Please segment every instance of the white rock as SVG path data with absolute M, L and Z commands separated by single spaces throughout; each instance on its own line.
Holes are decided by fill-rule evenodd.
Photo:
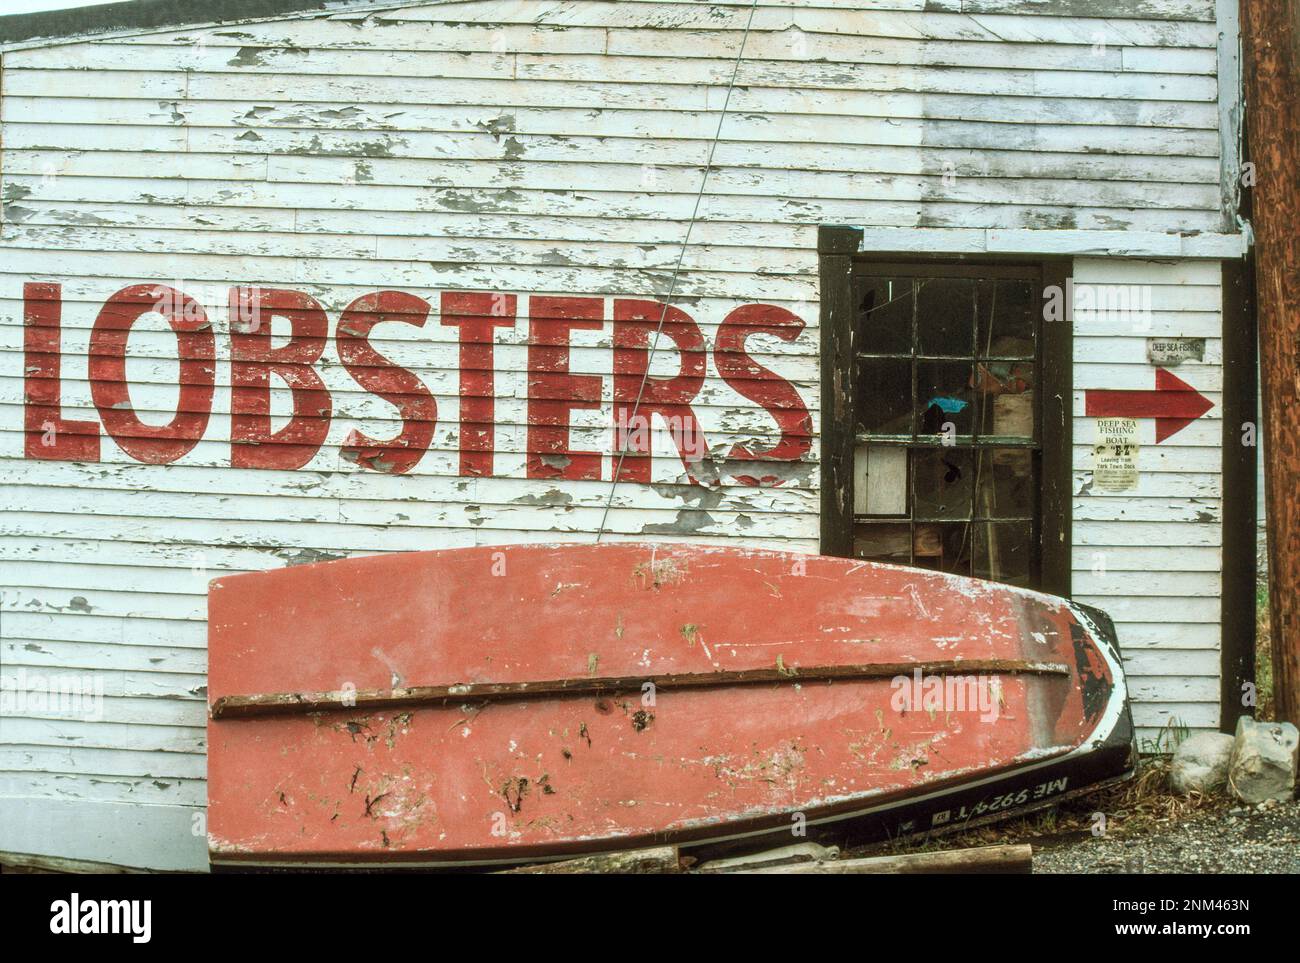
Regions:
M 1238 798 L 1247 803 L 1256 805 L 1270 799 L 1285 802 L 1291 799 L 1295 788 L 1298 758 L 1300 754 L 1300 731 L 1291 723 L 1257 722 L 1243 715 L 1238 721 L 1228 778 L 1229 785 Z
M 1200 732 L 1186 739 L 1179 745 L 1173 756 L 1170 778 L 1173 789 L 1177 792 L 1185 794 L 1195 791 L 1209 793 L 1227 782 L 1229 766 L 1235 743 L 1234 737 L 1223 733 Z

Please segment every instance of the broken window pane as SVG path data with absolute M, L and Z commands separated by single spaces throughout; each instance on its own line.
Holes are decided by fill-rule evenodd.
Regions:
M 951 447 L 913 450 L 914 466 L 913 497 L 914 517 L 921 519 L 969 518 L 971 513 L 973 486 L 972 454 L 970 450 Z
M 1028 362 L 981 361 L 976 363 L 974 382 L 979 394 L 984 400 L 982 411 L 983 420 L 979 428 L 979 434 L 1030 439 L 1035 439 L 1036 398 L 1033 391 L 1034 367 Z
M 965 522 L 938 524 L 916 524 L 916 542 L 915 565 L 946 572 L 967 575 L 971 574 L 970 561 L 970 523 Z
M 979 282 L 978 298 L 979 306 L 978 355 L 984 357 L 1034 358 L 1035 354 L 1035 312 L 1038 306 L 1033 283 L 1027 280 L 984 280 Z
M 1000 395 L 995 398 L 992 409 L 993 415 L 991 433 L 998 436 L 1021 438 L 1032 440 L 1036 437 L 1034 405 L 1035 397 L 1031 390 L 1018 395 Z
M 920 279 L 918 286 L 916 320 L 918 344 L 918 353 L 922 355 L 972 356 L 975 330 L 975 281 L 968 279 L 942 278 Z
M 909 523 L 893 524 L 869 523 L 855 526 L 854 551 L 856 557 L 876 561 L 905 565 L 911 564 L 911 527 Z
M 857 381 L 857 414 L 860 430 L 877 434 L 910 436 L 912 432 L 911 408 L 912 404 L 912 366 L 910 360 L 868 359 L 858 362 Z
M 876 279 L 862 280 L 863 293 L 858 309 L 858 351 L 869 354 L 895 354 L 910 355 L 912 348 L 913 279 Z
M 919 361 L 917 365 L 917 433 L 922 435 L 945 434 L 969 435 L 973 433 L 976 422 L 978 396 L 971 386 L 973 377 L 971 362 L 935 361 Z
M 972 527 L 974 531 L 974 565 L 973 574 L 977 577 L 989 579 L 1014 585 L 1030 586 L 1033 576 L 1033 556 L 1032 525 L 1028 522 L 975 522 Z
M 974 510 L 977 518 L 1029 518 L 1033 516 L 1036 491 L 1034 483 L 1034 453 L 1027 449 L 981 449 L 978 454 Z

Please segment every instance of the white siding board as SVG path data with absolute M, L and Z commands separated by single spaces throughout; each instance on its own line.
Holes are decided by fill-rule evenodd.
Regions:
M 67 613 L 24 611 L 15 606 L 5 606 L 6 637 L 46 638 L 78 642 L 117 643 L 158 646 L 167 645 L 202 648 L 206 646 L 206 626 L 183 624 L 170 625 L 146 619 L 129 620 L 92 614 L 79 609 Z M 47 534 L 53 538 L 59 537 L 53 532 Z M 187 566 L 193 562 L 181 562 Z
M 248 495 L 241 498 L 230 496 L 197 499 L 190 493 L 49 488 L 41 493 L 43 509 L 73 514 L 92 505 L 104 513 L 119 517 L 156 518 L 158 512 L 176 522 L 228 523 L 233 521 L 326 526 L 335 523 L 423 529 L 433 545 L 439 544 L 438 529 L 479 531 L 487 535 L 500 529 L 574 534 L 594 532 L 603 514 L 603 507 L 548 507 L 455 503 L 426 503 L 413 496 L 400 500 L 372 500 L 317 498 L 288 499 L 277 496 Z M 744 531 L 753 538 L 815 537 L 817 516 L 813 513 L 706 510 L 688 503 L 661 509 L 624 508 L 611 512 L 607 530 L 632 535 L 673 533 L 684 513 L 692 524 L 680 526 L 680 534 L 724 534 Z M 0 505 L 15 513 L 30 505 L 37 492 L 14 487 Z M 60 584 L 58 574 L 40 565 L 41 578 L 50 578 L 54 587 Z
M 257 48 L 253 57 L 232 56 L 228 48 L 141 47 L 127 63 L 111 47 L 89 46 L 31 51 L 13 65 L 13 94 L 68 96 L 83 87 L 92 98 L 110 95 L 94 88 L 91 78 L 111 79 L 129 72 L 162 93 L 174 88 L 169 72 L 203 72 L 217 86 L 221 75 L 235 75 L 387 77 L 468 79 L 473 77 L 604 82 L 617 75 L 622 82 L 676 85 L 726 85 L 735 69 L 734 59 L 679 59 L 597 55 L 539 56 L 397 51 L 313 51 L 310 59 L 299 55 L 288 63 L 275 49 Z M 737 83 L 752 88 L 939 94 L 947 93 L 1193 103 L 1214 103 L 1218 90 L 1213 77 L 1112 71 L 1055 70 L 1047 71 L 978 67 L 934 67 L 910 65 L 887 69 L 853 69 L 827 62 L 789 62 L 746 59 L 737 71 Z M 53 83 L 48 75 L 65 76 L 63 83 Z M 133 87 L 122 96 L 135 96 L 141 88 Z M 159 72 L 146 75 L 142 67 Z
M 119 71 L 13 71 L 17 81 L 6 80 L 6 96 L 14 97 L 17 116 L 24 117 L 21 98 L 151 101 L 151 115 L 174 120 L 200 103 L 225 104 L 233 101 L 263 103 L 290 102 L 301 110 L 317 104 L 358 103 L 351 112 L 335 110 L 332 117 L 346 122 L 374 105 L 397 105 L 417 109 L 427 105 L 482 105 L 485 101 L 518 107 L 536 107 L 706 111 L 720 109 L 726 89 L 702 84 L 610 82 L 596 83 L 568 80 L 362 76 L 176 72 L 141 76 Z M 1182 127 L 1214 130 L 1219 120 L 1214 100 L 1088 98 L 1078 91 L 1066 96 L 1046 96 L 1031 88 L 1005 101 L 964 90 L 960 93 L 886 91 L 748 86 L 732 91 L 731 110 L 776 117 L 817 115 L 1010 122 Z
M 1137 0 L 1133 4 L 1125 3 L 1122 8 L 1126 16 L 1157 20 L 1214 21 L 1214 0 Z M 1013 0 L 961 0 L 962 10 L 973 12 L 1002 12 L 1023 11 L 1030 14 L 1061 15 L 1093 13 L 1098 9 L 1094 0 L 1034 0 L 1030 4 Z
M 132 776 L 138 769 L 140 757 L 129 749 L 104 749 L 80 746 L 74 749 L 6 743 L 0 746 L 0 771 L 15 771 L 29 769 L 87 775 Z M 150 756 L 151 776 L 160 780 L 171 778 L 202 780 L 205 776 L 205 757 L 199 753 L 151 752 Z
M 1157 678 L 1181 672 L 1191 673 L 1198 678 L 1216 678 L 1219 670 L 1219 654 L 1216 650 L 1188 648 L 1182 649 L 1152 647 L 1144 649 L 1129 649 L 1124 660 L 1127 673 L 1148 678 Z
M 207 521 L 201 526 L 173 525 L 172 542 L 194 546 L 198 555 L 208 546 L 264 546 L 273 557 L 287 561 L 299 550 L 333 552 L 341 545 L 357 552 L 425 551 L 433 545 L 428 528 L 410 525 L 357 524 L 342 520 L 329 523 L 266 522 L 223 518 Z M 73 513 L 27 511 L 22 525 L 0 521 L 0 534 L 29 535 L 38 530 L 57 537 L 113 539 L 148 543 L 158 537 L 158 516 L 79 516 Z M 509 528 L 485 530 L 469 522 L 464 528 L 440 527 L 436 546 L 450 548 L 497 543 L 567 541 L 577 537 L 592 537 L 589 530 L 574 529 L 557 523 L 550 528 L 528 529 Z M 693 542 L 734 544 L 739 527 L 734 524 L 722 534 L 695 531 L 673 536 L 647 532 L 624 533 L 622 523 L 607 529 L 604 541 L 680 540 L 688 534 Z M 815 531 L 802 531 L 791 525 L 783 538 L 747 538 L 746 542 L 790 550 L 814 550 L 817 543 Z M 23 604 L 44 607 L 43 611 L 65 611 L 77 596 L 65 591 L 58 597 L 48 600 L 25 594 Z M 126 614 L 143 619 L 168 617 L 139 612 Z M 122 611 L 102 611 L 107 615 L 122 615 Z M 611 512 L 614 519 L 622 512 Z
M 1217 660 L 1219 633 L 1219 626 L 1211 623 L 1153 623 L 1122 621 L 1116 623 L 1124 641 L 1125 653 L 1148 649 L 1186 651 L 1190 648 L 1204 652 L 1214 652 Z M 1176 660 L 1168 665 L 1175 667 L 1179 665 Z
M 257 279 L 310 292 L 329 289 L 335 297 L 318 299 L 344 307 L 355 298 L 378 289 L 498 291 L 525 294 L 560 294 L 641 297 L 667 294 L 672 271 L 648 272 L 630 268 L 559 265 L 469 265 L 410 261 L 380 263 L 369 260 L 227 257 L 215 255 L 140 254 L 57 250 L 29 250 L 7 247 L 2 283 L 8 282 L 19 298 L 23 280 L 114 279 L 103 286 L 109 295 L 125 285 L 178 279 L 221 287 L 236 283 L 257 283 Z M 694 271 L 681 275 L 676 288 L 679 297 L 737 298 L 744 302 L 816 304 L 815 276 L 746 274 L 715 271 Z
M 1218 708 L 1204 702 L 1171 703 L 1146 702 L 1135 705 L 1133 716 L 1137 729 L 1140 752 L 1171 753 L 1185 734 L 1184 730 L 1215 730 L 1217 726 Z
M 207 712 L 206 701 L 200 700 L 163 699 L 151 694 L 147 696 L 121 697 L 105 694 L 99 712 L 100 720 L 111 724 L 168 726 L 182 730 L 205 729 Z M 68 712 L 53 706 L 47 708 L 27 707 L 22 718 L 72 722 L 84 722 L 84 715 L 79 712 Z M 40 672 L 50 675 L 41 667 Z
M 142 672 L 117 670 L 95 673 L 93 679 L 93 694 L 98 697 L 102 683 L 102 696 L 117 698 L 138 698 L 155 696 L 183 701 L 193 700 L 202 702 L 205 696 L 205 677 L 200 674 L 191 675 L 153 671 Z M 6 664 L 0 671 L 0 678 L 5 680 L 7 687 L 15 684 L 15 680 L 23 671 L 22 667 Z M 42 673 L 58 679 L 81 678 L 86 674 L 75 670 L 53 673 Z
M 105 565 L 123 565 L 190 569 L 196 579 L 206 581 L 227 574 L 265 569 L 274 550 L 240 546 L 228 547 L 209 546 L 202 549 L 180 543 L 113 541 L 37 536 L 10 536 L 0 537 L 0 558 L 39 560 Z M 132 644 L 148 648 L 204 648 L 205 641 L 202 635 L 166 640 L 149 637 L 123 636 L 122 627 L 99 626 L 74 640 Z M 68 638 L 53 634 L 73 629 L 55 627 L 51 616 L 37 616 L 43 620 L 34 633 L 43 637 Z M 280 561 L 293 562 L 296 552 L 276 549 Z M 345 557 L 367 553 L 346 549 L 333 553 L 330 557 Z M 7 638 L 20 639 L 22 634 L 11 624 Z M 11 623 L 18 621 L 19 613 L 10 616 Z M 326 560 L 308 554 L 312 561 Z
M 486 133 L 406 132 L 372 138 L 365 132 L 260 127 L 256 130 L 229 128 L 191 129 L 188 154 L 177 157 L 165 137 L 159 142 L 110 125 L 49 126 L 16 122 L 7 128 L 7 152 L 13 173 L 89 176 L 131 176 L 120 161 L 147 153 L 155 176 L 195 177 L 209 171 L 221 171 L 224 179 L 254 179 L 268 156 L 316 162 L 338 157 L 356 164 L 364 161 L 374 171 L 377 160 L 437 160 L 448 164 L 473 161 L 512 161 L 517 172 L 522 156 L 538 163 L 649 164 L 657 171 L 702 168 L 712 142 L 674 138 L 640 139 L 629 137 L 562 136 L 513 133 L 503 138 Z M 876 174 L 943 174 L 949 162 L 958 175 L 1095 181 L 1212 184 L 1218 167 L 1216 158 L 1127 155 L 1081 156 L 1067 152 L 873 145 L 871 166 Z M 750 142 L 721 142 L 714 153 L 714 168 L 855 172 L 862 168 L 862 148 L 853 145 Z M 60 147 L 47 144 L 54 135 L 60 139 Z
M 1108 547 L 1103 554 L 1092 548 L 1076 546 L 1072 551 L 1072 566 L 1076 579 L 1084 572 L 1092 574 L 1095 567 L 1102 575 L 1106 572 L 1149 572 L 1152 565 L 1164 560 L 1165 554 L 1160 547 Z M 1183 548 L 1179 557 L 1180 561 L 1179 570 L 1187 572 L 1218 572 L 1222 564 L 1222 552 L 1216 547 Z
M 1072 590 L 1077 595 L 1101 596 L 1120 595 L 1178 597 L 1198 598 L 1217 595 L 1220 579 L 1217 571 L 1199 572 L 1174 571 L 1144 572 L 1139 576 L 1133 572 L 1112 571 L 1108 570 L 1108 574 L 1098 575 L 1089 570 L 1075 573 L 1072 583 Z M 1212 673 L 1217 676 L 1217 666 Z
M 0 853 L 30 853 L 33 841 L 40 840 L 44 848 L 33 854 L 106 865 L 194 872 L 206 868 L 206 840 L 201 817 L 205 801 L 202 782 L 192 781 L 183 793 L 169 790 L 165 795 L 155 787 L 145 787 L 143 779 L 133 782 L 113 779 L 119 798 L 107 798 L 105 777 L 59 777 L 28 788 L 6 774 L 0 774 Z
M 33 799 L 58 799 L 72 803 L 83 816 L 92 816 L 97 824 L 104 815 L 97 803 L 126 803 L 147 816 L 168 814 L 184 816 L 187 823 L 191 813 L 173 807 L 189 807 L 200 810 L 207 804 L 205 779 L 160 779 L 149 773 L 128 776 L 36 771 L 26 768 L 7 771 L 0 768 L 0 800 L 7 810 L 22 812 L 22 806 L 9 806 L 11 799 L 29 803 Z M 28 833 L 21 835 L 15 833 L 5 852 L 32 852 L 31 848 L 24 849 L 20 842 L 47 847 L 52 844 L 46 840 L 60 837 L 45 821 L 32 819 L 28 809 Z M 137 864 L 121 859 L 118 864 L 166 868 L 166 861 L 173 858 L 175 838 L 161 841 L 154 837 L 151 846 L 141 846 L 148 860 Z M 198 851 L 186 868 L 206 869 L 206 838 L 200 838 L 195 847 Z M 130 821 L 119 821 L 112 825 L 113 832 L 132 838 Z M 23 826 L 23 821 L 5 821 L 2 826 Z M 85 856 L 79 845 L 74 851 Z M 36 852 L 50 852 L 42 847 Z
M 1183 702 L 1210 703 L 1217 703 L 1219 696 L 1219 683 L 1217 677 L 1173 676 L 1144 676 L 1139 674 L 1128 676 L 1130 689 L 1135 699 L 1143 701 L 1152 701 L 1162 698 L 1179 700 Z
M 935 12 L 963 13 L 978 6 L 953 0 L 944 3 L 883 3 L 877 4 L 847 3 L 840 5 L 822 3 L 763 3 L 754 10 L 752 29 L 766 31 L 798 30 L 868 36 L 1020 42 L 1093 43 L 1099 21 L 1067 16 L 1033 18 L 988 12 L 978 16 L 934 17 Z M 463 3 L 380 11 L 374 16 L 381 21 L 419 22 L 463 19 L 511 23 L 611 27 L 651 26 L 660 29 L 689 27 L 713 30 L 743 30 L 749 22 L 749 4 L 698 4 L 651 2 L 621 3 L 616 0 L 578 5 L 551 0 L 512 0 L 494 3 Z M 1216 37 L 1209 24 L 1106 18 L 1101 29 L 1116 42 L 1162 46 L 1213 46 Z M 1002 4 L 1020 13 L 1026 4 Z M 844 15 L 846 8 L 863 11 L 849 18 Z M 998 9 L 997 5 L 985 4 L 984 9 Z
M 98 669 L 107 670 L 117 668 L 139 671 L 183 672 L 201 675 L 206 673 L 206 659 L 201 649 L 177 647 L 137 646 L 122 644 L 92 645 L 55 639 L 23 639 L 7 635 L 1 644 L 5 664 L 35 668 Z
M 75 186 L 82 196 L 73 195 L 72 178 L 45 178 L 33 175 L 14 175 L 11 196 L 28 204 L 79 200 L 100 204 L 121 204 L 143 195 L 154 198 L 153 203 L 184 204 L 196 207 L 274 207 L 280 205 L 367 211 L 443 211 L 470 210 L 496 213 L 516 207 L 523 214 L 562 215 L 567 207 L 575 217 L 597 217 L 613 212 L 628 218 L 653 220 L 689 216 L 695 205 L 690 194 L 666 194 L 657 206 L 654 197 L 632 189 L 582 192 L 522 187 L 420 187 L 376 185 L 365 188 L 343 184 L 315 184 L 285 181 L 187 181 L 155 191 L 160 185 L 129 178 L 83 178 Z M 1046 220 L 1054 214 L 1073 220 L 1078 226 L 1114 224 L 1114 215 L 1101 205 L 1069 207 L 1069 198 L 1055 182 L 1044 192 L 1043 209 L 1015 201 L 1006 185 L 991 184 L 989 205 L 981 208 L 959 198 L 978 194 L 979 184 L 959 180 L 948 196 L 920 201 L 924 188 L 919 179 L 910 193 L 907 185 L 871 188 L 864 193 L 881 196 L 809 198 L 783 195 L 721 194 L 705 198 L 700 214 L 717 220 L 772 223 L 791 215 L 814 222 L 837 217 L 847 223 L 873 224 L 896 223 L 918 224 L 926 218 L 959 227 L 976 222 L 982 226 L 1015 227 L 1035 218 Z M 1189 207 L 1163 211 L 1134 209 L 1126 218 L 1136 231 L 1149 231 L 1164 223 L 1160 217 L 1183 212 L 1186 221 L 1213 230 L 1212 216 Z M 774 191 L 784 186 L 780 177 L 770 179 Z M 1082 200 L 1089 200 L 1090 187 L 1081 188 Z M 1194 202 L 1196 189 L 1189 189 L 1185 200 Z
M 37 747 L 48 749 L 67 748 L 78 752 L 82 749 L 121 750 L 133 752 L 179 753 L 197 757 L 201 760 L 206 749 L 206 729 L 95 721 L 87 722 L 68 720 L 15 719 L 6 722 L 6 742 L 14 746 Z M 186 765 L 192 765 L 192 760 L 186 760 Z
M 416 499 L 422 504 L 531 505 L 556 510 L 574 507 L 603 507 L 608 494 L 608 483 L 557 480 L 543 487 L 531 480 L 508 478 L 452 479 L 436 476 L 398 476 L 350 471 L 293 472 L 268 470 L 259 473 L 258 497 L 312 501 L 327 497 L 384 502 Z M 687 484 L 658 483 L 653 486 L 618 486 L 612 503 L 615 508 L 678 508 L 695 504 L 706 510 L 736 511 L 746 513 L 817 513 L 818 493 L 810 486 L 745 489 L 734 488 L 708 492 Z M 215 495 L 236 496 L 249 493 L 248 485 L 226 467 L 174 466 L 161 481 L 143 465 L 123 463 L 118 468 L 69 464 L 51 472 L 44 483 L 47 487 L 174 493 L 206 492 Z M 24 484 L 21 462 L 0 462 L 0 480 L 8 484 Z M 11 557 L 4 540 L 0 540 L 0 558 Z

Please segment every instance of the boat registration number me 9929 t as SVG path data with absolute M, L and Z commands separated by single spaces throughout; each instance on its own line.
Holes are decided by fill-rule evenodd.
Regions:
M 953 810 L 946 810 L 935 813 L 932 818 L 932 826 L 939 826 L 954 822 L 964 822 L 981 816 L 999 812 L 1035 801 L 1044 799 L 1064 792 L 1067 787 L 1068 777 L 1061 778 L 1016 791 L 987 797 L 972 806 L 961 806 Z

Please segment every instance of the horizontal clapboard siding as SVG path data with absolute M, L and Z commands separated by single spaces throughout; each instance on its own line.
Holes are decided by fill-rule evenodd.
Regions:
M 1085 391 L 1099 388 L 1152 389 L 1154 370 L 1147 358 L 1147 338 L 1205 337 L 1205 361 L 1187 361 L 1171 370 L 1215 405 L 1197 421 L 1156 445 L 1154 420 L 1139 421 L 1138 486 L 1132 492 L 1110 493 L 1096 490 L 1092 473 L 1096 418 L 1076 417 L 1074 427 L 1074 518 L 1073 589 L 1076 598 L 1105 609 L 1115 620 L 1138 707 L 1134 712 L 1143 739 L 1154 740 L 1166 724 L 1210 729 L 1218 726 L 1220 661 L 1222 507 L 1221 450 L 1222 326 L 1219 264 L 1208 261 L 1156 262 L 1082 258 L 1074 260 L 1075 285 L 1121 285 L 1144 292 L 1139 302 L 1151 310 L 1129 314 L 1075 311 L 1075 416 L 1083 414 Z
M 203 842 L 189 818 L 204 805 L 205 586 L 216 575 L 381 552 L 593 537 L 610 494 L 608 482 L 525 479 L 528 295 L 604 297 L 677 297 L 709 344 L 707 378 L 695 405 L 720 485 L 693 487 L 666 432 L 654 431 L 653 485 L 621 484 L 613 494 L 606 537 L 735 540 L 808 551 L 817 547 L 820 344 L 816 236 L 822 222 L 929 231 L 937 251 L 961 232 L 1038 230 L 1047 251 L 1054 230 L 1178 237 L 1223 231 L 1214 0 L 1036 0 L 761 0 L 717 143 L 713 144 L 750 4 L 629 0 L 473 0 L 135 33 L 7 50 L 0 65 L 0 546 L 3 685 L 38 676 L 94 679 L 99 688 L 95 719 L 65 705 L 30 706 L 6 721 L 0 754 L 0 851 L 53 845 L 57 855 L 172 867 L 203 865 Z M 1140 487 L 1122 498 L 1083 494 L 1090 466 L 1083 390 L 1134 386 L 1144 363 L 1142 338 L 1101 319 L 1076 338 L 1074 579 L 1080 595 L 1116 611 L 1145 732 L 1175 716 L 1195 726 L 1215 724 L 1219 484 L 1216 413 L 1157 448 L 1146 438 Z M 433 306 L 425 326 L 388 325 L 376 332 L 375 348 L 416 374 L 437 398 L 438 422 L 429 452 L 408 476 L 362 471 L 343 450 L 350 429 L 390 438 L 400 426 L 394 408 L 356 385 L 329 346 L 319 367 L 335 416 L 322 450 L 300 471 L 232 470 L 227 289 L 232 283 L 292 287 L 313 295 L 331 316 L 378 287 L 416 292 Z M 216 330 L 216 391 L 205 439 L 173 466 L 139 465 L 104 436 L 100 463 L 37 463 L 22 457 L 22 284 L 39 279 L 61 284 L 63 415 L 96 421 L 88 380 L 88 332 L 105 297 L 133 282 L 174 284 L 202 304 Z M 792 383 L 809 412 L 810 451 L 768 488 L 738 484 L 732 446 L 769 447 L 779 436 L 774 418 L 722 379 L 713 345 L 728 312 L 752 301 L 783 306 L 807 325 L 797 339 L 752 338 L 751 356 Z M 439 291 L 496 290 L 519 295 L 519 322 L 496 339 L 496 478 L 460 478 L 459 364 L 453 331 L 440 323 Z M 1159 284 L 1152 331 L 1209 338 L 1198 385 L 1217 405 L 1221 391 L 1218 289 L 1199 268 L 1080 262 L 1079 270 Z M 147 423 L 164 423 L 177 405 L 175 339 L 147 317 L 130 336 L 131 399 Z M 603 478 L 611 473 L 610 327 L 575 333 L 571 370 L 602 377 L 600 410 L 574 412 L 573 447 L 605 452 Z M 106 851 L 102 830 L 138 810 L 141 841 Z M 47 804 L 59 842 L 34 841 L 22 801 Z M 273 382 L 272 417 L 287 418 L 292 399 Z M 668 345 L 651 373 L 672 374 L 678 358 Z M 690 245 L 681 247 L 711 157 Z M 1093 574 L 1095 551 L 1106 553 L 1106 574 Z

